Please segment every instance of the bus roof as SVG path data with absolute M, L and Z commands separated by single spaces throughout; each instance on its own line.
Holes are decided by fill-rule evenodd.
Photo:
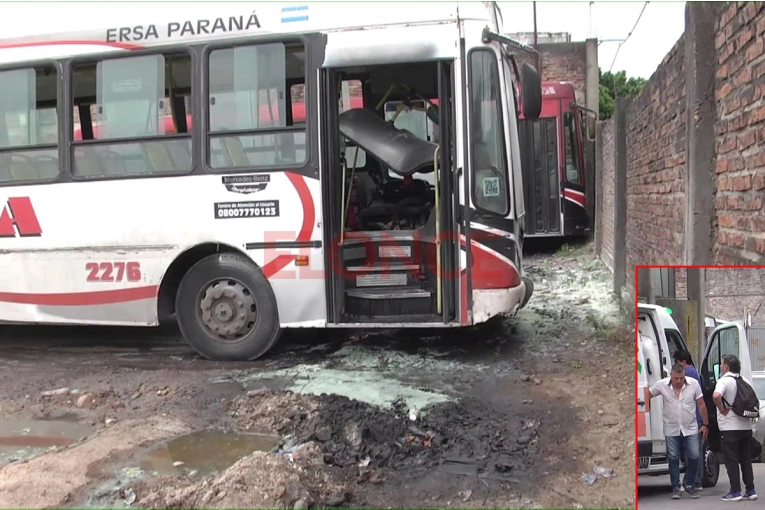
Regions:
M 166 45 L 221 41 L 238 37 L 281 34 L 323 33 L 410 25 L 454 23 L 458 20 L 477 20 L 491 23 L 495 2 L 458 2 L 452 3 L 416 2 L 394 7 L 384 3 L 343 3 L 342 7 L 320 3 L 297 3 L 213 4 L 202 5 L 184 4 L 175 18 L 152 19 L 148 10 L 144 20 L 135 24 L 120 18 L 100 29 L 38 34 L 0 40 L 0 64 L 21 61 L 63 57 L 120 50 L 147 48 Z
M 556 82 L 550 81 L 542 83 L 542 90 L 543 100 L 546 99 L 575 98 L 575 89 L 573 83 L 560 81 Z

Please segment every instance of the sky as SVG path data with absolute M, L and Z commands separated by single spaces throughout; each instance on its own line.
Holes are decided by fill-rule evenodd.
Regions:
M 600 40 L 598 55 L 599 67 L 605 72 L 612 68 L 612 72 L 625 70 L 628 77 L 638 77 L 649 78 L 685 30 L 685 2 L 654 1 L 648 3 L 636 27 L 634 27 L 646 2 L 607 2 L 603 1 L 587 2 L 576 1 L 562 2 L 537 1 L 537 28 L 539 32 L 570 32 L 573 41 L 580 41 L 592 37 Z M 499 2 L 502 9 L 505 32 L 533 32 L 533 2 Z M 616 54 L 619 43 L 608 40 L 624 40 L 633 29 L 632 35 L 623 44 Z
M 594 36 L 602 41 L 599 46 L 599 65 L 604 72 L 612 68 L 613 72 L 625 70 L 628 76 L 649 78 L 684 31 L 684 2 L 650 1 L 632 34 L 622 45 L 614 62 L 619 43 L 608 40 L 624 40 L 633 28 L 646 2 L 567 1 L 563 2 L 538 1 L 537 6 L 537 23 L 539 32 L 569 32 L 575 42 Z M 49 2 L 45 4 L 29 1 L 16 3 L 0 2 L 0 37 L 14 37 L 39 33 L 83 30 L 113 26 L 115 20 L 125 21 L 145 18 L 149 9 L 154 10 L 159 21 L 178 16 L 178 6 L 155 2 L 132 3 L 122 2 L 110 5 L 106 1 L 83 2 Z M 506 32 L 533 32 L 533 13 L 532 2 L 500 2 Z M 404 8 L 402 4 L 390 3 L 391 8 Z M 252 5 L 258 2 L 247 2 Z

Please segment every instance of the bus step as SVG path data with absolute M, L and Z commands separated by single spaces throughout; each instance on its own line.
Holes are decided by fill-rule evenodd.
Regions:
M 403 299 L 430 298 L 432 293 L 424 289 L 416 287 L 397 287 L 393 288 L 359 288 L 345 290 L 348 297 L 372 300 Z
M 344 247 L 342 257 L 343 261 L 356 260 L 354 259 L 366 260 L 368 256 L 374 257 L 375 250 L 377 253 L 377 259 L 411 259 L 412 255 L 412 246 L 408 245 L 386 246 L 382 246 L 376 247 L 375 245 L 369 246 L 369 253 L 367 253 L 367 247 L 358 245 L 352 246 Z
M 345 269 L 349 272 L 362 272 L 370 274 L 375 273 L 387 273 L 397 271 L 415 271 L 421 268 L 416 264 L 400 264 L 386 263 L 384 264 L 372 265 L 350 266 Z
M 380 317 L 401 316 L 433 313 L 435 306 L 435 293 L 418 287 L 406 286 L 398 286 L 396 287 L 371 287 L 346 289 L 345 310 L 348 315 L 359 317 Z

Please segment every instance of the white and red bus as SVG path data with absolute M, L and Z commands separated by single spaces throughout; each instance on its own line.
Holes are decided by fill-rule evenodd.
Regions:
M 401 11 L 377 4 L 345 5 L 341 18 L 331 6 L 267 4 L 253 8 L 209 6 L 197 16 L 188 12 L 169 22 L 122 26 L 118 22 L 102 31 L 47 35 L 0 41 L 0 288 L 0 323 L 154 326 L 174 315 L 186 340 L 203 357 L 218 360 L 252 360 L 268 352 L 284 329 L 306 327 L 465 327 L 524 307 L 534 290 L 522 267 L 523 202 L 516 89 L 527 113 L 541 110 L 541 82 L 533 66 L 515 72 L 514 52 L 527 48 L 501 35 L 501 13 L 494 2 L 449 4 L 413 3 Z
M 582 135 L 587 113 L 582 107 L 576 104 L 575 89 L 571 82 L 542 82 L 542 110 L 538 119 L 528 120 L 521 115 L 520 128 L 520 141 L 522 158 L 524 193 L 526 208 L 526 237 L 560 237 L 579 236 L 589 232 L 590 222 L 586 207 L 585 159 Z

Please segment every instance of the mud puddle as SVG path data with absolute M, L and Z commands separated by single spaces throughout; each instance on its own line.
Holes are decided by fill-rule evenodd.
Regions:
M 242 458 L 257 451 L 270 452 L 278 448 L 280 437 L 275 435 L 203 430 L 181 436 L 155 446 L 139 455 L 137 459 L 140 470 L 148 474 L 163 476 L 187 473 L 206 475 L 220 472 L 228 468 Z
M 126 466 L 123 462 L 117 469 L 113 463 L 109 471 L 113 474 L 90 490 L 82 502 L 77 502 L 79 507 L 92 508 L 128 508 L 135 502 L 141 490 L 133 488 L 160 483 L 166 477 L 172 480 L 197 480 L 203 477 L 220 475 L 242 459 L 256 452 L 273 452 L 280 446 L 280 436 L 268 434 L 242 433 L 218 430 L 202 430 L 178 436 L 162 442 L 139 452 Z
M 95 433 L 96 427 L 86 424 L 80 423 L 68 416 L 64 416 L 60 419 L 16 420 L 0 419 L 0 466 L 17 461 L 29 459 L 45 452 L 65 447 L 87 438 Z

